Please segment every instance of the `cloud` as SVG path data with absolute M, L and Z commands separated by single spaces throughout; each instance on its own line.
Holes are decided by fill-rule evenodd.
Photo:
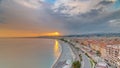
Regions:
M 110 1 L 104 0 L 64 0 L 66 1 L 62 0 L 57 0 L 52 8 L 55 13 L 65 14 L 66 15 L 70 16 L 74 16 L 82 14 L 88 13 L 94 10 L 100 10 L 100 9 L 105 11 L 106 7 L 114 2 Z
M 85 16 L 85 19 L 81 20 L 77 20 L 77 21 L 73 19 L 72 19 L 70 23 L 70 21 L 67 23 L 66 24 L 67 29 L 69 29 L 76 32 L 76 31 L 80 32 L 78 31 L 84 32 L 88 32 L 97 31 L 95 32 L 101 31 L 105 31 L 106 29 L 106 32 L 111 31 L 117 30 L 110 26 L 109 25 L 108 21 L 115 19 L 120 19 L 120 14 L 119 16 L 120 12 L 120 9 L 119 11 L 113 12 L 109 14 L 105 14 L 100 16 L 100 17 L 96 17 L 96 16 L 90 15 L 90 17 L 86 18 Z M 95 17 L 97 18 L 91 18 L 94 17 Z M 88 21 L 85 21 L 86 20 Z
M 113 7 L 115 3 L 114 2 L 116 1 L 104 0 L 56 0 L 54 4 L 52 3 L 48 4 L 48 2 L 41 0 L 14 0 L 8 1 L 10 0 L 5 0 L 5 2 L 2 2 L 2 8 L 0 5 L 0 10 L 2 10 L 2 13 L 0 14 L 1 18 L 0 20 L 6 24 L 0 24 L 0 28 L 3 29 L 9 29 L 19 31 L 28 31 L 37 33 L 48 32 L 60 31 L 61 32 L 66 32 L 66 34 L 71 34 L 95 32 L 106 32 L 115 31 L 119 31 L 114 28 L 115 26 L 114 27 L 110 26 L 112 24 L 108 22 L 112 20 L 120 19 L 120 10 L 115 10 Z M 2 20 L 3 16 L 5 21 Z
M 52 16 L 62 21 L 64 25 L 64 27 L 68 30 L 67 32 L 73 33 L 88 32 L 105 32 L 114 31 L 117 30 L 109 26 L 108 21 L 112 20 L 113 19 L 120 19 L 120 15 L 117 14 L 120 14 L 120 10 L 117 10 L 113 8 L 114 5 L 116 1 L 110 0 L 58 0 L 58 2 L 57 0 L 53 6 L 52 5 L 51 14 Z
M 41 5 L 43 1 L 41 0 L 15 0 L 16 2 L 27 7 L 32 8 L 39 8 Z
M 96 5 L 108 5 L 115 2 L 115 1 L 110 0 L 112 1 L 109 0 L 107 1 L 108 0 L 104 0 L 100 2 Z
M 22 32 L 20 31 L 37 33 L 52 32 L 61 31 L 59 32 L 64 32 L 65 29 L 63 28 L 63 24 L 59 21 L 56 19 L 54 19 L 48 12 L 50 11 L 46 11 L 47 9 L 47 5 L 49 8 L 48 4 L 43 3 L 41 4 L 45 6 L 44 7 L 42 6 L 38 8 L 31 8 L 27 6 L 25 6 L 22 4 L 17 3 L 15 0 L 10 0 L 12 1 L 6 0 L 2 3 L 2 6 L 0 6 L 0 10 L 5 11 L 0 14 L 0 21 L 1 19 L 1 22 L 4 22 L 6 24 L 0 24 L 0 29 L 3 29 L 4 32 L 5 28 L 7 31 L 7 29 L 9 30 L 18 31 Z M 1 17 L 3 17 L 4 17 L 4 20 L 6 21 L 3 21 L 3 18 L 2 19 Z M 24 1 L 22 0 L 22 1 L 20 0 L 22 2 Z M 26 3 L 27 0 L 25 0 Z
M 0 0 L 0 4 L 2 1 L 3 0 Z
M 3 23 L 4 21 L 4 19 L 2 15 L 1 15 L 3 12 L 1 8 L 2 0 L 0 0 L 0 23 Z
M 59 2 L 59 0 L 58 1 L 58 2 L 55 3 L 55 4 L 53 8 L 54 12 L 59 12 L 63 14 L 76 15 L 80 13 L 84 13 L 89 11 L 90 9 L 88 7 L 90 3 L 91 2 L 83 2 L 68 0 L 70 1 L 60 2 L 62 1 Z M 86 6 L 86 4 L 87 4 L 87 5 Z
M 51 10 L 52 14 L 53 15 L 58 18 L 64 21 L 66 21 L 70 23 L 70 22 L 73 23 L 80 23 L 78 24 L 85 23 L 93 23 L 98 20 L 102 18 L 102 19 L 109 16 L 110 14 L 111 16 L 112 11 L 110 11 L 111 6 L 115 3 L 114 2 L 109 0 L 59 0 L 57 1 L 56 1 L 54 5 L 53 5 Z
M 120 27 L 120 19 L 113 19 L 115 20 L 110 20 L 109 23 L 110 26 L 113 27 Z
M 4 17 L 0 17 L 0 25 L 2 22 L 2 25 L 5 21 Z

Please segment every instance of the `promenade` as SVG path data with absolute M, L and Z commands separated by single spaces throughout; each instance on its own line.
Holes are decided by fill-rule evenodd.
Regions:
M 70 68 L 75 57 L 75 56 L 71 49 L 69 44 L 62 41 L 59 41 L 59 43 L 62 49 L 62 53 L 61 54 L 54 65 L 53 66 L 52 68 Z

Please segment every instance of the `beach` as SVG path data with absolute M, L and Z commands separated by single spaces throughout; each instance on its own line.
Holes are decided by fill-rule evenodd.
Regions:
M 59 45 L 61 49 L 61 53 L 57 59 L 56 60 L 52 67 L 53 68 L 70 68 L 72 64 L 72 63 L 74 60 L 75 56 L 71 49 L 69 44 L 62 41 L 59 41 L 59 44 L 61 45 Z

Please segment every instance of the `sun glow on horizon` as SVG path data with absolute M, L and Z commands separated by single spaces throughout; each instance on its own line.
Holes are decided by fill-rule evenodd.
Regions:
M 20 31 L 7 29 L 0 29 L 0 37 L 30 37 L 43 36 L 58 36 L 62 35 L 58 32 L 50 32 L 52 33 L 48 32 L 42 33 L 36 32 L 24 31 Z
M 44 36 L 58 36 L 62 35 L 58 32 L 54 32 L 52 33 L 48 33 L 41 35 Z

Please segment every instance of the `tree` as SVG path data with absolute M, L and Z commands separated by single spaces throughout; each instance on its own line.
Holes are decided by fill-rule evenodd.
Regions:
M 80 68 L 81 66 L 80 62 L 79 61 L 75 61 L 74 63 L 73 61 L 72 68 Z
M 96 51 L 96 53 L 98 56 L 102 56 L 101 55 L 100 51 Z

